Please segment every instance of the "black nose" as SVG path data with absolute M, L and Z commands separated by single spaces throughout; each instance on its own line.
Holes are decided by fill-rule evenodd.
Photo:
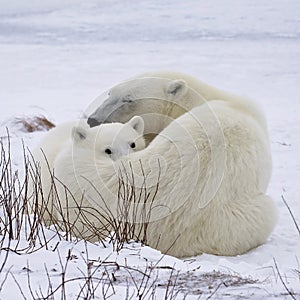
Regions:
M 100 125 L 100 122 L 94 118 L 88 118 L 87 122 L 88 124 L 91 128 L 96 126 Z

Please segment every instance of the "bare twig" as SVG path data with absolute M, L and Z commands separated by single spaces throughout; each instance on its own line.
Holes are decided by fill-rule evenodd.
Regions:
M 300 229 L 294 216 L 288 204 L 283 195 L 281 195 L 281 197 L 290 214 L 292 218 L 294 223 L 300 237 Z
M 217 292 L 222 285 L 224 285 L 224 282 L 219 283 L 218 285 L 212 293 L 212 294 L 207 297 L 206 300 L 208 300 L 212 298 Z
M 280 280 L 288 294 L 290 295 L 292 299 L 296 300 L 296 297 L 295 297 L 293 292 L 289 289 L 284 281 L 280 272 L 277 264 L 275 258 L 273 258 L 274 264 L 278 275 Z
M 17 280 L 13 274 L 14 273 L 10 273 L 10 274 L 17 286 L 24 300 L 28 300 L 27 299 L 20 285 Z
M 0 286 L 0 294 L 6 281 L 8 277 L 8 275 L 9 275 L 12 268 L 12 265 L 7 271 L 4 278 L 1 283 Z

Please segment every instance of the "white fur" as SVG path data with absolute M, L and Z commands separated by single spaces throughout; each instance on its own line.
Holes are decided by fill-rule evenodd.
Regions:
M 89 116 L 89 119 L 94 119 L 101 123 L 112 122 L 127 122 L 133 115 L 139 115 L 143 117 L 145 124 L 145 133 L 149 142 L 176 118 L 196 107 L 212 100 L 222 100 L 235 107 L 238 111 L 243 111 L 247 108 L 247 113 L 256 119 L 261 125 L 263 130 L 267 133 L 266 126 L 265 116 L 252 100 L 229 93 L 207 84 L 189 75 L 177 72 L 163 71 L 150 72 L 139 75 L 111 88 L 107 98 L 94 113 Z
M 30 180 L 35 183 L 35 189 L 39 189 L 38 198 L 39 203 L 43 202 L 48 204 L 49 213 L 45 211 L 44 220 L 47 225 L 49 225 L 54 216 L 51 215 L 53 214 L 52 207 L 53 207 L 52 203 L 55 197 L 55 190 L 53 185 L 54 165 L 55 160 L 60 152 L 64 149 L 66 144 L 70 139 L 73 128 L 80 125 L 89 128 L 86 124 L 86 120 L 77 120 L 63 123 L 53 128 L 47 132 L 45 136 L 36 148 L 32 152 L 32 157 L 31 161 L 33 178 Z M 33 188 L 34 184 L 32 183 L 29 187 L 29 194 L 33 193 Z M 31 199 L 33 205 L 36 205 L 36 199 Z M 38 170 L 38 173 L 35 171 Z
M 141 117 L 135 116 L 125 124 L 118 123 L 106 124 L 92 129 L 87 125 L 86 120 L 74 121 L 62 124 L 49 131 L 38 147 L 33 152 L 33 157 L 36 164 L 40 167 L 42 188 L 44 200 L 46 199 L 49 212 L 44 214 L 44 220 L 47 224 L 56 219 L 61 219 L 58 210 L 64 212 L 66 208 L 66 199 L 65 194 L 69 192 L 64 188 L 65 184 L 72 194 L 72 201 L 79 202 L 83 194 L 82 187 L 77 185 L 77 177 L 85 178 L 86 172 L 81 174 L 76 173 L 76 165 L 83 163 L 83 166 L 96 166 L 98 162 L 105 161 L 109 162 L 116 160 L 125 155 L 142 149 L 146 146 L 143 137 L 144 123 Z M 55 178 L 56 190 L 53 190 L 53 178 Z M 76 203 L 67 203 L 73 207 Z M 108 148 L 112 153 L 105 153 Z M 41 204 L 42 198 L 40 194 L 39 200 Z M 135 143 L 134 148 L 132 143 Z M 73 220 L 71 216 L 70 221 Z
M 131 114 L 143 115 L 149 113 L 152 104 L 152 111 L 168 112 L 168 116 L 177 120 L 159 123 L 159 119 L 164 113 L 159 114 L 154 126 L 159 124 L 158 135 L 146 149 L 121 159 L 121 165 L 127 166 L 127 172 L 131 174 L 131 167 L 135 175 L 135 186 L 142 183 L 140 162 L 143 166 L 143 171 L 146 177 L 147 192 L 154 194 L 156 187 L 155 182 L 159 179 L 159 186 L 154 205 L 149 205 L 148 209 L 151 210 L 151 221 L 148 227 L 148 244 L 164 252 L 178 257 L 191 256 L 204 252 L 220 255 L 234 255 L 241 254 L 265 242 L 276 224 L 276 208 L 271 198 L 266 193 L 271 173 L 271 155 L 265 119 L 259 107 L 249 100 L 223 92 L 188 76 L 176 73 L 154 73 L 141 76 L 143 83 L 140 90 L 134 87 L 135 93 L 139 93 L 138 98 L 142 98 L 144 93 L 147 99 L 152 92 L 161 99 L 172 99 L 161 103 L 156 107 L 152 98 L 140 105 L 136 105 Z M 118 176 L 116 169 L 99 165 L 97 169 L 103 183 L 98 186 L 108 205 L 114 210 L 118 186 Z M 181 82 L 171 82 L 163 80 L 153 81 L 152 76 L 172 78 L 186 83 L 189 88 L 181 91 L 177 86 Z M 132 87 L 132 81 L 118 86 L 119 98 L 123 87 L 125 95 Z M 86 169 L 83 165 L 77 172 L 85 173 Z M 183 107 L 187 112 L 180 110 L 176 103 Z M 146 119 L 146 127 L 152 126 Z M 165 111 L 162 103 L 166 103 L 167 108 Z M 121 112 L 114 117 L 122 116 Z M 111 95 L 117 91 L 113 89 Z

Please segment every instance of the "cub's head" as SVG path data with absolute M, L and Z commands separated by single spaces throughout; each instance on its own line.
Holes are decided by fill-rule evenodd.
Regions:
M 144 120 L 139 116 L 133 116 L 126 124 L 118 123 L 112 123 L 102 124 L 98 127 L 90 128 L 84 124 L 74 128 L 72 134 L 74 151 L 78 150 L 82 150 L 94 153 L 95 159 L 109 159 L 116 160 L 125 155 L 145 148 L 145 142 L 143 137 L 144 127 Z

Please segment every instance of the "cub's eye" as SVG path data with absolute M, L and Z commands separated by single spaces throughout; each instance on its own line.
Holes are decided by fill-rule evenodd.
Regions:
M 112 153 L 111 149 L 107 148 L 106 150 L 105 148 L 105 153 L 109 155 L 113 154 Z
M 136 146 L 136 145 L 134 142 L 130 144 L 130 146 L 133 150 Z

